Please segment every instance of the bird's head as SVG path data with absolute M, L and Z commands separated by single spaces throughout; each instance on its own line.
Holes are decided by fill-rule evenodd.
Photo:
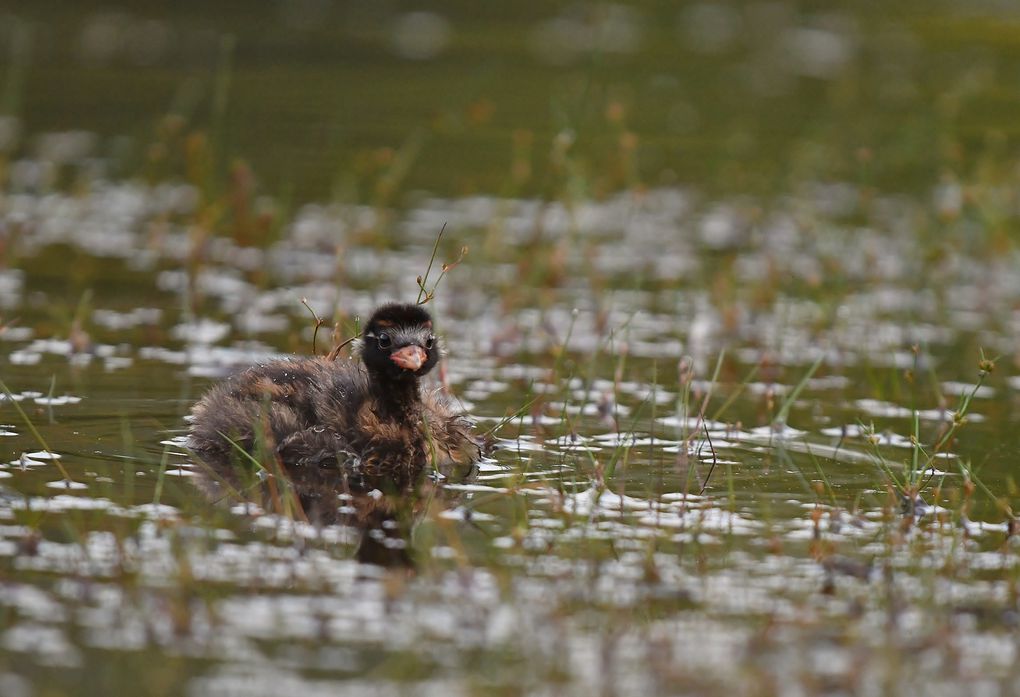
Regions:
M 364 363 L 371 373 L 388 379 L 403 380 L 422 377 L 438 363 L 441 351 L 439 341 L 433 332 L 432 317 L 419 305 L 394 303 L 381 306 L 375 311 L 365 326 L 362 336 L 361 355 Z

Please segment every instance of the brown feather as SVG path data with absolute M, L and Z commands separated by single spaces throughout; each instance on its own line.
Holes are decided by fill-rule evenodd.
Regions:
M 365 346 L 356 360 L 335 360 L 325 357 L 287 359 L 254 366 L 211 388 L 194 407 L 188 447 L 209 470 L 199 483 L 211 495 L 222 496 L 227 486 L 239 491 L 251 488 L 269 475 L 283 475 L 285 487 L 294 494 L 309 517 L 325 524 L 340 521 L 343 495 L 358 501 L 374 490 L 397 495 L 417 486 L 426 470 L 471 467 L 490 450 L 490 445 L 472 431 L 470 422 L 456 413 L 445 396 L 436 391 L 422 392 L 418 373 L 409 377 L 383 359 L 364 358 Z M 422 335 L 420 343 L 435 353 L 422 373 L 433 367 L 441 350 L 430 333 L 431 322 L 400 323 L 400 306 L 383 306 L 377 325 L 397 337 Z M 379 496 L 370 504 L 363 501 L 354 506 L 359 518 L 373 518 Z

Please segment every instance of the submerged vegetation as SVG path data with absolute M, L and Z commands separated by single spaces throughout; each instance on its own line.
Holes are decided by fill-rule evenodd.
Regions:
M 144 9 L 114 13 L 66 10 L 4 23 L 0 150 L 0 690 L 2 694 L 426 694 L 899 694 L 935 690 L 1009 694 L 1017 676 L 1017 345 L 1017 152 L 1000 83 L 1020 59 L 998 31 L 1002 8 L 961 16 L 949 7 L 891 18 L 848 7 L 822 14 L 793 3 L 689 3 L 662 19 L 643 5 L 573 6 L 554 16 L 523 5 L 528 41 L 490 42 L 501 22 L 434 12 L 365 13 L 327 3 L 292 3 L 316 21 L 286 14 L 271 38 L 215 9 L 204 31 Z M 358 563 L 358 524 L 316 525 L 305 519 L 284 473 L 254 458 L 244 487 L 214 506 L 191 483 L 198 466 L 184 451 L 185 414 L 212 381 L 249 364 L 292 352 L 345 358 L 367 312 L 390 299 L 427 302 L 452 355 L 437 379 L 500 447 L 466 478 L 436 472 L 374 540 L 414 569 Z M 72 50 L 91 100 L 111 81 L 138 118 L 80 111 L 82 123 L 58 123 L 53 105 L 79 99 L 62 77 Z M 521 52 L 519 72 L 492 58 L 466 80 L 446 62 L 487 51 Z M 275 39 L 305 56 L 270 71 Z M 276 133 L 255 130 L 277 108 Z

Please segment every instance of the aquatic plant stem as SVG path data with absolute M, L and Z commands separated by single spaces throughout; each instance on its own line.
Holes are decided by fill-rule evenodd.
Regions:
M 433 300 L 440 283 L 447 273 L 460 264 L 468 253 L 468 247 L 463 245 L 456 260 L 442 264 L 440 273 L 430 291 L 427 287 L 428 279 L 432 270 L 438 251 L 439 244 L 447 224 L 444 223 L 435 241 L 429 263 L 425 275 L 416 277 L 416 282 L 419 288 L 419 293 L 416 302 L 421 306 Z
M 416 280 L 419 287 L 419 293 L 416 302 L 423 305 L 427 300 L 428 294 L 426 290 L 426 286 L 437 255 L 439 246 L 447 225 L 445 221 L 438 234 L 434 243 L 430 259 L 427 267 L 424 276 L 418 276 Z M 422 298 L 426 298 L 425 302 Z
M 774 419 L 774 423 L 783 425 L 785 426 L 791 409 L 794 403 L 806 386 L 808 382 L 823 362 L 825 357 L 823 352 L 815 361 L 781 405 L 778 413 Z
M 169 453 L 169 446 L 165 446 L 162 452 L 152 504 L 155 506 L 159 505 L 164 484 L 168 461 Z
M 9 401 L 20 415 L 26 426 L 46 453 L 52 456 L 57 455 L 50 448 L 4 382 L 0 378 L 0 387 Z M 52 461 L 67 483 L 72 481 L 69 474 L 60 462 L 59 457 L 54 457 Z
M 281 466 L 277 463 L 276 472 L 270 470 L 242 446 L 224 433 L 216 431 L 223 438 L 245 459 L 254 465 L 260 471 L 266 474 L 267 486 L 270 490 L 270 495 L 279 514 L 287 514 L 291 504 L 301 520 L 307 523 L 307 517 Z M 287 498 L 287 508 L 279 499 L 276 484 L 277 477 L 284 485 L 284 493 Z
M 320 328 L 325 322 L 315 311 L 310 305 L 307 298 L 301 297 L 301 304 L 305 306 L 311 314 L 314 321 L 314 325 L 312 343 L 312 355 L 317 355 L 317 334 Z
M 754 378 L 761 367 L 762 363 L 755 364 L 733 392 L 714 413 L 710 420 L 714 421 L 718 421 L 729 407 L 735 402 Z

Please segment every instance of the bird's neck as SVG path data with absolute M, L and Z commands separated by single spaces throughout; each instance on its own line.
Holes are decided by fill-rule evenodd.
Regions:
M 422 403 L 418 379 L 394 380 L 377 379 L 373 382 L 375 389 L 373 390 L 379 416 L 396 422 L 417 420 L 421 410 Z

